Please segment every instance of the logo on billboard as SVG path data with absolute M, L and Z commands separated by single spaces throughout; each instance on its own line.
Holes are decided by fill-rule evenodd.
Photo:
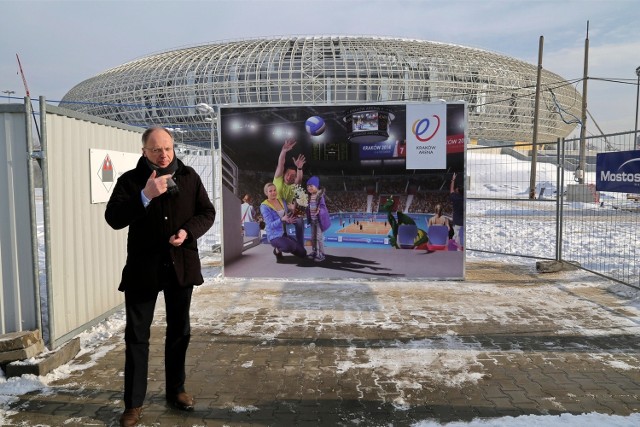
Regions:
M 640 158 L 634 158 L 632 159 L 627 161 L 620 165 L 621 166 L 617 169 L 619 170 L 623 168 L 625 166 L 629 164 L 634 163 L 640 161 Z
M 435 126 L 432 126 L 431 119 L 427 118 L 420 119 L 415 121 L 412 126 L 412 133 L 415 135 L 416 139 L 422 142 L 427 142 L 433 138 L 437 133 L 440 127 L 441 121 L 439 116 L 434 114 L 432 117 L 436 122 Z
M 436 104 L 408 104 L 406 112 L 406 168 L 411 169 L 447 169 L 447 128 L 448 124 L 447 113 L 447 106 L 444 102 Z
M 596 190 L 601 191 L 640 193 L 640 151 L 625 151 L 627 152 L 605 153 L 597 154 L 596 163 Z

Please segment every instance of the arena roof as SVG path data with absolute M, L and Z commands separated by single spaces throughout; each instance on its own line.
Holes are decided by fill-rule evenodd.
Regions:
M 161 125 L 180 129 L 182 142 L 210 141 L 211 125 L 195 107 L 199 103 L 221 106 L 325 105 L 446 101 L 464 100 L 468 103 L 469 137 L 477 140 L 532 141 L 537 66 L 503 55 L 476 48 L 436 42 L 398 38 L 362 36 L 292 36 L 225 41 L 167 51 L 146 56 L 105 71 L 78 84 L 68 92 L 60 103 L 62 107 L 137 126 Z M 538 141 L 549 142 L 568 135 L 575 125 L 566 122 L 580 115 L 581 97 L 571 83 L 544 68 L 541 73 L 541 91 L 538 134 Z

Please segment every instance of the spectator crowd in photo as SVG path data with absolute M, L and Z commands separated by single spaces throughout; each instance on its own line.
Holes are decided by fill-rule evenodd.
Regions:
M 328 209 L 331 213 L 348 212 L 374 213 L 382 211 L 382 204 L 390 197 L 397 201 L 397 210 L 406 213 L 434 213 L 436 205 L 442 205 L 444 215 L 451 216 L 452 212 L 451 203 L 449 199 L 449 188 L 442 185 L 444 177 L 440 174 L 427 175 L 408 178 L 404 176 L 378 176 L 374 178 L 370 176 L 322 176 L 322 185 L 327 191 L 325 196 Z M 245 194 L 250 194 L 256 211 L 259 212 L 259 203 L 264 200 L 263 185 L 274 177 L 270 174 L 253 171 L 241 172 L 239 179 L 240 185 L 237 192 L 240 197 Z M 370 212 L 368 196 L 372 196 Z

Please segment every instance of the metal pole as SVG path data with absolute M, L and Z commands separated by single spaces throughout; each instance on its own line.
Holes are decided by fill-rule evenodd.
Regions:
M 535 99 L 533 127 L 532 146 L 531 171 L 530 180 L 530 188 L 529 199 L 533 200 L 535 198 L 537 159 L 537 144 L 538 130 L 539 108 L 539 104 L 541 84 L 541 79 L 542 63 L 543 51 L 544 37 L 540 35 L 539 44 L 538 64 Z
M 587 35 L 585 40 L 583 82 L 583 92 L 581 124 L 580 137 L 579 170 L 577 178 L 578 178 L 578 183 L 583 184 L 584 182 L 584 172 L 586 168 L 586 144 L 585 140 L 586 136 L 586 126 L 587 116 L 586 112 L 587 108 L 587 90 L 588 68 L 588 58 L 589 44 L 588 31 L 589 23 L 587 20 Z
M 557 145 L 557 178 L 556 176 L 557 184 L 556 209 L 556 253 L 555 255 L 556 261 L 562 261 L 562 244 L 563 222 L 564 191 L 565 185 L 564 180 L 565 142 L 564 138 L 559 138 Z
M 25 125 L 25 131 L 28 157 L 27 164 L 30 196 L 29 198 L 31 230 L 32 238 L 31 244 L 32 248 L 33 268 L 34 292 L 36 300 L 36 327 L 42 332 L 43 328 L 40 286 L 39 255 L 39 249 L 36 208 L 35 193 L 35 174 L 33 160 L 39 157 L 40 153 L 34 153 L 32 128 L 31 123 L 31 102 L 29 98 L 25 96 L 24 103 Z
M 216 144 L 219 114 L 219 110 L 216 105 L 215 107 L 213 107 L 211 136 L 212 144 L 212 151 L 215 152 L 214 163 L 215 174 L 214 175 L 214 200 L 216 211 L 216 215 L 217 223 L 214 229 L 214 232 L 219 239 L 217 243 L 217 249 L 222 247 L 222 226 L 221 228 L 223 214 L 222 197 L 222 157 L 220 145 Z
M 220 154 L 216 148 L 215 142 L 216 138 L 215 134 L 216 130 L 217 112 L 213 106 L 209 112 L 211 120 L 211 140 L 210 145 L 213 163 L 213 186 L 212 195 L 214 206 L 216 210 L 216 220 L 213 227 L 213 234 L 220 239 L 213 246 L 213 251 L 216 252 L 221 247 L 222 231 L 220 226 L 221 222 L 222 209 L 221 202 L 221 189 L 219 185 L 221 179 Z
M 640 67 L 637 67 L 635 71 L 638 78 L 637 83 L 636 107 L 635 119 L 634 144 L 634 150 L 638 149 L 637 148 L 638 138 L 638 115 L 639 111 L 640 89 Z
M 39 97 L 40 117 L 42 132 L 39 136 L 41 148 L 41 164 L 43 179 L 43 214 L 44 236 L 45 267 L 46 269 L 45 273 L 47 288 L 48 313 L 49 343 L 50 348 L 55 348 L 56 340 L 56 326 L 54 320 L 55 307 L 53 303 L 54 300 L 52 282 L 52 265 L 51 230 L 48 171 L 48 147 L 46 121 L 46 103 L 44 97 Z

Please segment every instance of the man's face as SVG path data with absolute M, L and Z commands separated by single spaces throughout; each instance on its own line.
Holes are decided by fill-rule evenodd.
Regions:
M 173 141 L 170 135 L 161 129 L 153 131 L 149 136 L 143 149 L 143 155 L 153 164 L 161 168 L 167 167 L 172 161 L 174 157 Z
M 284 178 L 284 182 L 289 185 L 294 184 L 297 173 L 294 169 L 288 169 L 285 171 Z

